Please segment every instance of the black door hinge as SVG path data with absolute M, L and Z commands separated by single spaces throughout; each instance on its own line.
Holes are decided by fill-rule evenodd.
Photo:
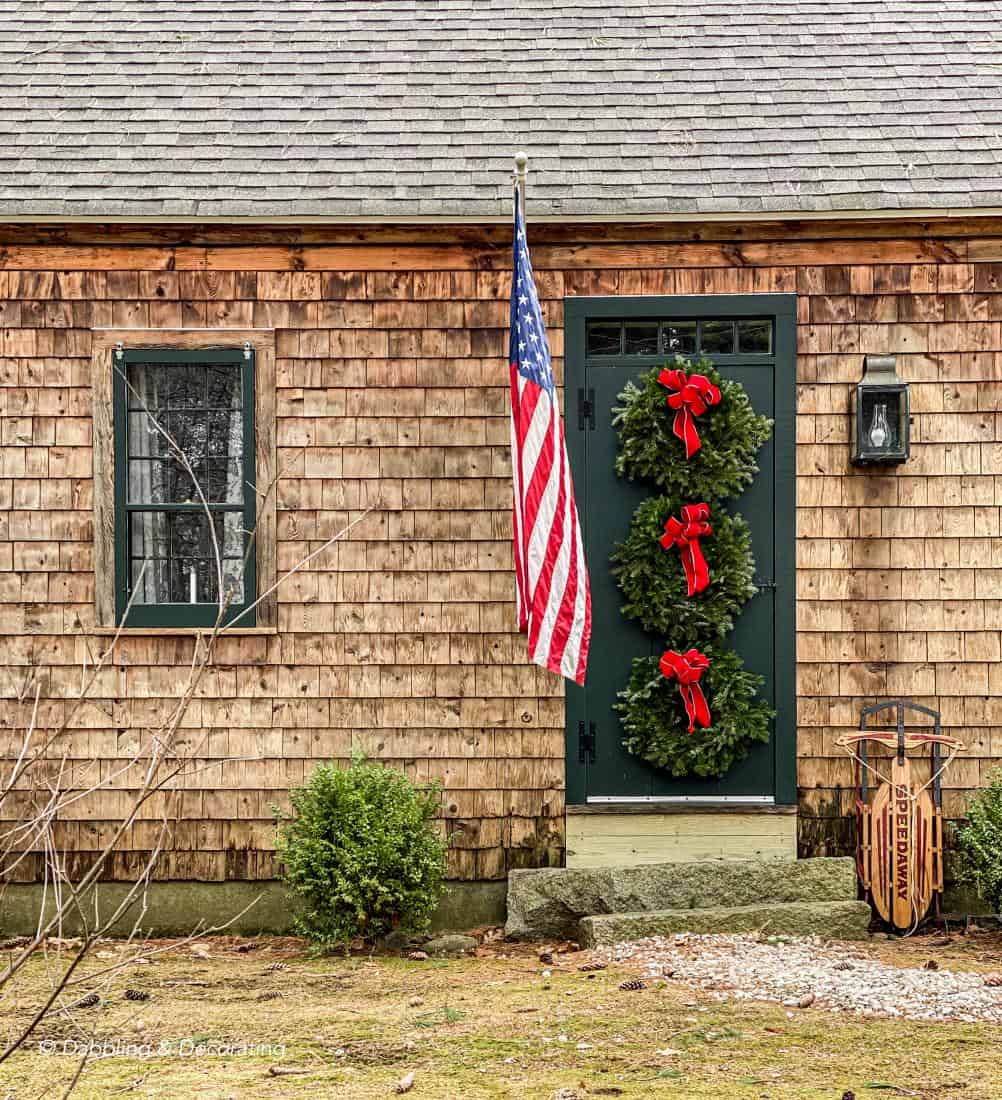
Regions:
M 583 764 L 587 761 L 590 765 L 596 763 L 596 730 L 594 722 L 588 723 L 588 730 L 586 734 L 586 724 L 583 720 L 578 725 L 578 762 Z
M 590 430 L 594 430 L 596 426 L 595 413 L 595 390 L 591 389 L 578 388 L 578 429 L 583 431 L 587 425 Z

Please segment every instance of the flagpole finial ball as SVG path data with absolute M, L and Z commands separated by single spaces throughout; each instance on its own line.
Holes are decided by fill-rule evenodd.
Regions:
M 527 153 L 523 151 L 520 151 L 516 153 L 514 158 L 516 171 L 519 175 L 523 175 L 525 173 L 527 165 L 528 157 Z

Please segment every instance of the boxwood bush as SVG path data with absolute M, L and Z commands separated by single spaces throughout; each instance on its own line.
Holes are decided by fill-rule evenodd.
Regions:
M 981 898 L 991 906 L 994 913 L 1002 915 L 1002 768 L 991 775 L 987 786 L 977 792 L 970 803 L 966 822 L 958 831 L 957 837 L 961 855 L 961 879 L 976 889 Z
M 395 929 L 418 932 L 426 928 L 444 889 L 446 843 L 436 833 L 433 822 L 440 800 L 438 785 L 418 789 L 403 773 L 360 758 L 347 767 L 318 766 L 304 786 L 291 791 L 291 816 L 273 808 L 278 822 L 277 854 L 283 865 L 282 878 L 293 903 L 296 930 L 320 948 L 346 946 L 356 938 L 374 939 Z

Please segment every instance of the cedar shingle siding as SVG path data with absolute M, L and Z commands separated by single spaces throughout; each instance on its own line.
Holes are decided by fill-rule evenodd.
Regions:
M 319 760 L 346 759 L 355 748 L 445 786 L 443 813 L 454 836 L 449 873 L 458 878 L 498 878 L 510 867 L 560 861 L 563 835 L 563 686 L 529 665 L 514 620 L 505 352 L 508 287 L 505 229 L 103 230 L 5 228 L 0 253 L 0 650 L 7 699 L 32 665 L 45 669 L 43 724 L 52 727 L 79 681 L 84 637 L 94 622 L 91 329 L 105 327 L 276 328 L 278 467 L 277 559 L 285 570 L 367 504 L 382 502 L 368 526 L 281 590 L 276 634 L 230 638 L 188 720 L 209 732 L 207 758 L 223 761 L 192 776 L 162 875 L 180 878 L 272 877 L 270 807 Z M 974 220 L 948 223 L 785 226 L 529 228 L 557 369 L 562 355 L 562 299 L 567 294 L 798 293 L 798 679 L 802 849 L 829 853 L 847 844 L 849 762 L 832 744 L 873 697 L 906 694 L 943 709 L 944 727 L 972 745 L 946 776 L 946 817 L 962 814 L 965 796 L 1002 755 L 1002 529 L 1002 225 Z M 191 638 L 126 637 L 65 746 L 70 758 L 113 769 L 122 745 L 171 692 L 175 668 L 191 659 Z M 848 398 L 865 354 L 896 353 L 900 376 L 912 383 L 913 457 L 896 471 L 860 473 L 848 466 Z M 57 842 L 82 866 L 123 803 L 113 788 L 79 805 L 57 828 Z M 140 824 L 112 871 L 127 876 L 151 834 Z M 4 747 L 10 749 L 13 707 L 0 708 Z M 21 864 L 18 878 L 35 877 L 38 859 Z

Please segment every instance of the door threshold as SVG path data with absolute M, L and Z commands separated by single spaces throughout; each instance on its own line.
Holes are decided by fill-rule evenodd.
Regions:
M 687 814 L 797 814 L 797 804 L 777 804 L 772 796 L 668 796 L 662 797 L 590 796 L 585 804 L 567 804 L 566 814 Z
M 705 805 L 716 804 L 771 805 L 776 803 L 773 795 L 723 795 L 717 796 L 680 795 L 676 796 L 588 796 L 587 804 L 616 804 L 620 803 Z

